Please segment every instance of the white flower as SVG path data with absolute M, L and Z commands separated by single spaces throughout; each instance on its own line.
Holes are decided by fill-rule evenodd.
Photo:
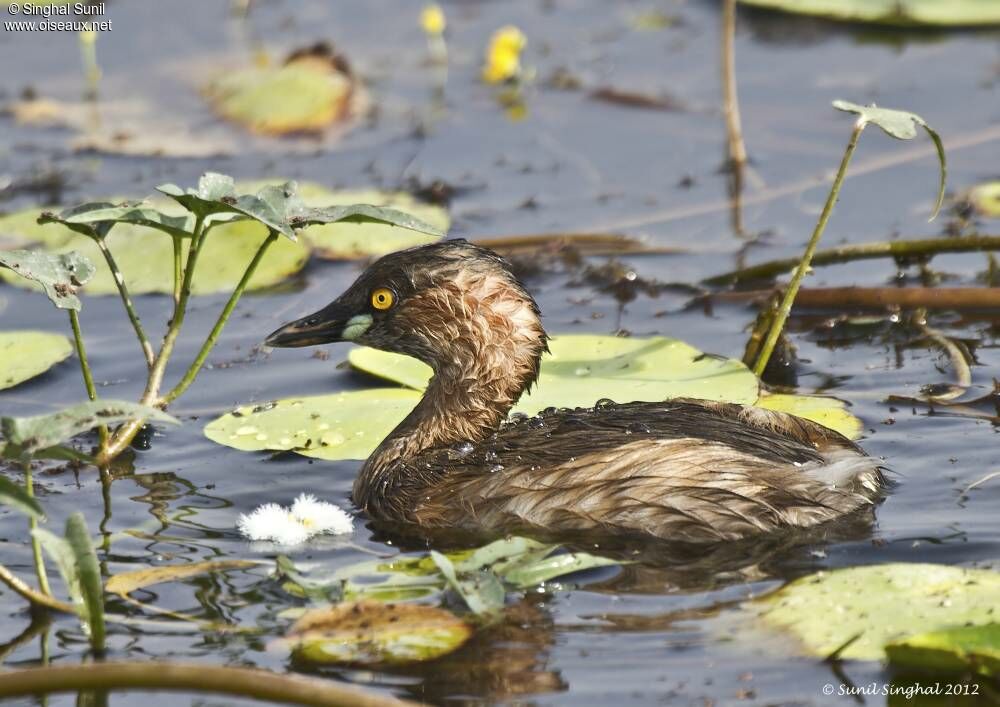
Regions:
M 311 494 L 302 494 L 296 500 L 291 509 L 272 503 L 262 505 L 249 514 L 242 514 L 238 521 L 238 527 L 241 533 L 250 540 L 259 541 L 269 541 L 282 545 L 290 546 L 301 544 L 316 534 L 347 534 L 353 531 L 353 521 L 350 515 L 335 505 L 319 501 Z
M 349 514 L 334 504 L 320 501 L 311 494 L 302 493 L 296 498 L 291 508 L 291 515 L 313 534 L 323 533 L 334 534 L 347 534 L 353 531 L 353 519 Z

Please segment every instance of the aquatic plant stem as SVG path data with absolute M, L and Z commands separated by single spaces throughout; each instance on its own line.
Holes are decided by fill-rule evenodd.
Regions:
M 742 195 L 747 155 L 742 131 L 735 73 L 735 49 L 736 0 L 724 0 L 722 6 L 721 55 L 723 98 L 723 107 L 726 125 L 728 153 L 729 190 L 731 201 L 731 222 L 734 233 L 741 238 L 744 234 L 742 215 Z
M 147 364 L 147 368 L 152 368 L 154 360 L 154 354 L 153 349 L 143 328 L 140 320 L 135 310 L 122 273 L 103 238 L 95 238 L 94 240 L 100 249 L 112 274 L 127 314 L 135 332 Z
M 186 310 L 192 287 L 193 278 L 200 250 L 209 229 L 204 224 L 204 216 L 200 214 L 196 216 L 179 296 L 175 303 L 172 316 L 159 351 L 149 372 L 146 387 L 139 403 L 146 405 L 160 405 L 159 394 L 167 364 L 184 321 Z M 108 443 L 103 446 L 97 458 L 98 466 L 104 466 L 120 454 L 131 442 L 146 421 L 138 419 L 127 422 L 117 429 Z
M 80 363 L 85 386 L 89 398 L 92 402 L 97 399 L 97 395 L 84 344 L 80 325 L 78 311 L 70 309 L 68 311 L 74 338 L 75 347 Z M 108 438 L 108 430 L 106 425 L 100 425 L 98 429 L 100 444 L 102 448 L 106 445 Z
M 891 257 L 900 258 L 922 258 L 944 253 L 973 252 L 1000 250 L 1000 235 L 973 235 L 971 236 L 945 237 L 925 239 L 907 239 L 840 246 L 814 253 L 811 265 L 818 266 L 851 262 L 857 260 Z M 701 282 L 706 285 L 717 286 L 739 284 L 743 282 L 772 278 L 793 269 L 801 258 L 788 258 L 768 261 L 708 278 Z
M 71 605 L 61 601 L 49 595 L 44 594 L 32 588 L 0 563 L 0 580 L 16 593 L 35 605 L 69 614 L 76 614 L 75 608 Z
M 331 680 L 280 674 L 260 669 L 206 665 L 202 663 L 182 663 L 157 660 L 146 662 L 111 662 L 80 665 L 62 665 L 0 672 L 0 697 L 7 697 L 86 690 L 159 690 L 219 693 L 285 704 L 289 703 L 314 707 L 401 707 L 415 703 L 364 691 L 356 687 L 341 685 Z
M 735 75 L 735 57 L 734 48 L 736 13 L 736 0 L 723 0 L 721 52 L 722 74 L 724 98 L 724 109 L 726 121 L 729 159 L 733 168 L 741 167 L 748 160 L 743 138 Z
M 828 222 L 839 195 L 840 189 L 862 132 L 866 124 L 862 119 L 856 121 L 827 199 L 815 228 L 776 313 L 774 321 L 752 371 L 759 378 L 763 373 L 785 324 L 804 276 L 809 271 L 812 258 Z
M 270 228 L 268 235 L 259 247 L 243 274 L 196 357 L 182 378 L 173 389 L 162 398 L 163 405 L 169 404 L 182 394 L 192 383 L 215 345 L 221 332 L 249 283 L 260 262 L 268 249 L 278 237 L 278 232 Z
M 31 531 L 31 542 L 33 561 L 40 592 L 47 596 L 51 596 L 51 590 L 44 562 L 44 558 L 39 540 L 35 536 L 33 531 L 38 527 L 37 521 L 33 516 L 29 520 L 29 531 Z M 33 479 L 30 461 L 25 461 L 23 465 L 23 469 L 25 480 L 25 489 L 26 493 L 29 497 L 34 498 Z

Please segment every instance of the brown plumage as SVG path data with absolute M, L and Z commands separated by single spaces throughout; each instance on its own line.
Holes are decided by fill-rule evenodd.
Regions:
M 280 328 L 267 339 L 271 346 L 296 346 L 347 340 L 417 357 L 435 371 L 422 400 L 366 461 L 354 485 L 354 501 L 376 520 L 444 528 L 509 532 L 534 528 L 547 531 L 645 535 L 686 542 L 729 540 L 782 529 L 813 527 L 874 505 L 885 485 L 879 464 L 846 438 L 818 424 L 791 415 L 733 404 L 685 399 L 617 404 L 603 400 L 591 408 L 547 411 L 534 418 L 507 421 L 508 411 L 535 381 L 547 342 L 537 305 L 498 255 L 463 241 L 449 241 L 390 254 L 373 263 L 343 295 L 321 311 Z

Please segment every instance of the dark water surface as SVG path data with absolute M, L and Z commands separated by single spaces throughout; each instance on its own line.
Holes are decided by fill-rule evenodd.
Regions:
M 129 157 L 73 152 L 69 133 L 0 122 L 0 184 L 23 186 L 39 175 L 61 175 L 55 194 L 0 190 L 0 208 L 10 211 L 54 198 L 63 205 L 109 195 L 140 196 L 165 180 L 188 185 L 208 168 L 246 179 L 274 176 L 315 180 L 328 185 L 401 188 L 443 180 L 455 186 L 453 234 L 472 236 L 587 230 L 621 231 L 686 253 L 623 257 L 643 278 L 689 283 L 736 266 L 743 242 L 734 235 L 728 211 L 717 55 L 719 15 L 714 3 L 547 1 L 446 3 L 452 59 L 444 115 L 435 111 L 416 3 L 371 0 L 259 3 L 245 24 L 231 18 L 224 2 L 108 2 L 113 29 L 98 40 L 105 99 L 150 102 L 154 115 L 184 116 L 191 133 L 218 131 L 237 139 L 206 110 L 194 87 L 221 62 L 245 62 L 261 45 L 275 56 L 320 38 L 334 41 L 369 84 L 380 111 L 338 147 L 247 138 L 233 156 L 214 158 Z M 823 684 L 839 682 L 824 663 L 794 656 L 793 648 L 732 629 L 729 605 L 815 568 L 894 561 L 994 566 L 998 560 L 1000 480 L 961 496 L 959 491 L 1000 465 L 995 424 L 988 418 L 928 414 L 925 408 L 885 403 L 890 394 L 916 395 L 922 385 L 952 378 L 938 351 L 906 345 L 914 336 L 902 325 L 831 329 L 823 316 L 795 320 L 800 392 L 827 391 L 850 402 L 867 429 L 863 445 L 898 473 L 899 487 L 877 512 L 877 527 L 850 540 L 821 539 L 801 549 L 739 548 L 736 557 L 704 556 L 697 565 L 667 561 L 599 575 L 582 588 L 516 597 L 516 621 L 482 634 L 458 653 L 426 668 L 395 671 L 329 671 L 342 678 L 426 701 L 521 701 L 540 704 L 841 704 L 850 698 L 822 695 Z M 996 175 L 1000 162 L 998 33 L 897 33 L 741 12 L 736 50 L 744 128 L 753 166 L 744 217 L 746 231 L 767 235 L 747 252 L 749 261 L 800 253 L 825 197 L 825 188 L 803 188 L 836 167 L 852 121 L 828 107 L 834 97 L 913 109 L 938 129 L 949 145 L 949 186 L 956 192 Z M 104 559 L 108 573 L 230 556 L 270 558 L 249 548 L 235 530 L 237 516 L 266 501 L 288 502 L 303 489 L 345 506 L 357 464 L 249 454 L 218 446 L 201 437 L 202 424 L 236 404 L 365 386 L 367 380 L 340 367 L 347 347 L 328 347 L 329 361 L 299 349 L 257 355 L 253 349 L 275 326 L 324 304 L 351 282 L 359 265 L 313 261 L 289 288 L 244 297 L 201 376 L 173 410 L 186 424 L 156 433 L 151 449 L 137 453 L 134 472 L 113 483 L 109 518 L 94 471 L 41 473 L 37 482 L 53 529 L 73 510 L 84 509 L 90 527 L 114 535 Z M 686 296 L 641 294 L 626 303 L 558 267 L 529 278 L 550 332 L 667 334 L 714 353 L 739 357 L 754 311 L 739 305 L 685 308 Z M 947 217 L 928 225 L 936 176 L 928 141 L 898 142 L 867 130 L 826 237 L 828 244 L 938 235 Z M 155 586 L 138 598 L 172 609 L 282 632 L 277 613 L 292 603 L 261 569 Z M 285 654 L 266 650 L 268 639 L 113 625 L 108 643 L 113 658 L 161 658 L 289 669 Z M 69 34 L 0 34 L 0 93 L 11 99 L 28 86 L 44 96 L 76 102 L 82 89 L 76 36 Z M 104 397 L 136 399 L 145 371 L 116 298 L 87 298 L 82 315 L 92 365 Z M 530 38 L 525 60 L 538 71 L 521 121 L 512 121 L 477 76 L 488 34 L 504 23 L 517 23 Z M 68 361 L 36 380 L 0 394 L 2 413 L 32 415 L 83 399 L 76 362 Z M 931 323 L 945 333 L 977 342 L 971 398 L 989 392 L 1000 360 L 997 319 L 989 315 L 931 316 Z M 547 86 L 558 68 L 568 69 L 586 85 L 674 97 L 687 109 L 671 112 L 618 106 Z M 17 642 L 31 622 L 22 600 L 1 589 L 0 638 L 7 666 L 29 666 L 40 661 L 40 638 Z M 2 327 L 64 331 L 65 320 L 41 296 L 2 286 Z M 336 566 L 395 552 L 359 523 L 353 539 L 319 541 L 296 558 Z M 168 376 L 181 374 L 225 297 L 196 298 Z M 897 275 L 891 260 L 820 269 L 808 284 L 887 284 Z M 0 514 L 0 561 L 26 577 L 32 575 L 23 517 Z M 47 638 L 53 663 L 78 664 L 87 647 L 76 621 L 57 616 Z M 960 284 L 975 284 L 984 255 L 938 257 L 933 264 Z M 136 303 L 148 329 L 167 318 L 168 297 L 146 296 Z M 842 670 L 858 685 L 892 677 L 875 663 L 847 663 Z M 659 31 L 635 31 L 630 18 L 656 10 L 678 20 Z M 232 705 L 227 698 L 160 695 L 156 705 Z M 148 697 L 116 693 L 109 704 L 135 704 Z M 74 697 L 58 696 L 49 705 L 74 704 Z

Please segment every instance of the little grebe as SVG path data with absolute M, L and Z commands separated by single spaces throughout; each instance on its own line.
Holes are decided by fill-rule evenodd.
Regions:
M 646 535 L 691 542 L 737 539 L 779 529 L 811 527 L 875 505 L 885 482 L 878 463 L 845 437 L 818 424 L 787 414 L 734 404 L 688 399 L 596 405 L 591 409 L 561 410 L 530 419 L 507 420 L 509 410 L 536 379 L 547 340 L 537 305 L 500 256 L 464 241 L 448 241 L 388 254 L 370 266 L 345 293 L 322 310 L 281 327 L 266 340 L 271 347 L 293 347 L 348 341 L 415 357 L 429 365 L 434 374 L 420 402 L 367 459 L 354 485 L 353 501 L 376 520 L 438 528 L 502 531 L 532 527 L 550 532 L 583 531 Z

